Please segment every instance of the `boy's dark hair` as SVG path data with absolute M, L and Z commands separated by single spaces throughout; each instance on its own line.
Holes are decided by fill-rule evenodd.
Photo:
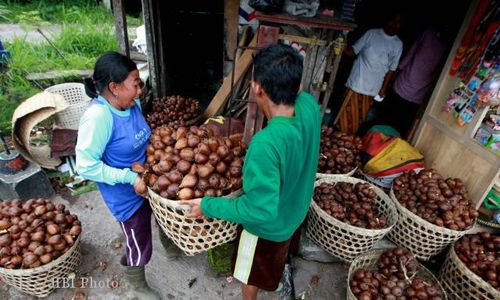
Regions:
M 110 51 L 101 55 L 98 59 L 95 64 L 93 76 L 90 78 L 86 78 L 84 82 L 86 94 L 93 99 L 106 88 L 111 82 L 120 83 L 125 80 L 130 72 L 137 69 L 136 64 L 128 57 L 116 52 Z
M 302 58 L 298 52 L 290 46 L 279 44 L 275 44 L 260 50 L 254 58 L 253 80 L 259 83 L 267 94 L 273 103 L 277 104 L 294 105 L 300 86 L 303 68 L 303 63 Z

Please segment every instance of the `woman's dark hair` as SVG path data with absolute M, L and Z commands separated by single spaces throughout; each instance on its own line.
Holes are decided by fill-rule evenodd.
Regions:
M 128 57 L 116 52 L 110 51 L 111 52 L 106 52 L 99 57 L 95 64 L 93 76 L 90 78 L 86 78 L 84 82 L 86 94 L 93 99 L 106 88 L 107 88 L 110 82 L 120 83 L 125 80 L 130 72 L 137 69 L 136 64 Z
M 290 46 L 279 44 L 275 44 L 262 49 L 254 58 L 253 80 L 259 83 L 267 94 L 273 103 L 277 104 L 294 105 L 300 86 L 303 68 L 303 61 L 301 56 L 295 49 Z

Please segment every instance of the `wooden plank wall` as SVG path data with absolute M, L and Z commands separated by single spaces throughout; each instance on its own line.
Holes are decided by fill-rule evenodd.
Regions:
M 444 176 L 461 178 L 465 183 L 473 200 L 478 207 L 487 193 L 500 174 L 500 157 L 485 148 L 472 138 L 480 121 L 481 111 L 477 112 L 470 125 L 461 127 L 457 124 L 452 114 L 443 112 L 447 97 L 455 87 L 459 79 L 448 74 L 456 52 L 475 10 L 478 1 L 474 0 L 471 4 L 437 83 L 430 100 L 428 106 L 413 140 L 415 147 L 424 154 L 426 165 L 434 168 Z

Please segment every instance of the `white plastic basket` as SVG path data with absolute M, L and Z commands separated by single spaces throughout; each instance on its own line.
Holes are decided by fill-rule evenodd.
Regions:
M 79 125 L 79 121 L 91 99 L 91 98 L 86 95 L 84 85 L 80 83 L 64 83 L 49 87 L 45 91 L 62 95 L 65 101 L 69 104 L 68 108 L 58 113 L 57 114 L 58 120 L 58 124 L 64 128 L 77 130 Z

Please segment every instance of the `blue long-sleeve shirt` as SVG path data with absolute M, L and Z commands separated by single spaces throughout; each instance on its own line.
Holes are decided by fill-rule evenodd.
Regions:
M 132 184 L 138 175 L 130 170 L 131 164 L 135 161 L 144 162 L 147 143 L 151 132 L 140 110 L 140 104 L 137 100 L 134 107 L 121 111 L 114 108 L 101 96 L 93 100 L 81 119 L 79 128 L 78 139 L 76 147 L 76 169 L 80 176 L 96 182 L 103 197 L 112 214 L 120 221 L 125 221 L 142 205 L 143 199 L 134 192 Z

